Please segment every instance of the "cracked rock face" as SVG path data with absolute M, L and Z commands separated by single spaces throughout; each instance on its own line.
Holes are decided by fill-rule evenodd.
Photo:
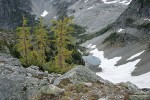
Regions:
M 12 57 L 11 55 L 0 53 L 0 100 L 33 100 L 33 98 L 36 94 L 37 96 L 37 91 L 43 86 L 51 84 L 55 78 L 59 77 L 61 75 L 53 74 L 48 74 L 47 72 L 43 72 L 38 69 L 38 67 L 34 66 L 32 66 L 28 68 L 23 68 L 20 63 L 18 59 Z

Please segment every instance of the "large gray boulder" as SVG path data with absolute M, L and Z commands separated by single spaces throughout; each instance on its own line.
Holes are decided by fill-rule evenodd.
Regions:
M 74 84 L 84 82 L 97 82 L 106 83 L 109 81 L 106 81 L 95 74 L 95 73 L 85 66 L 80 66 L 82 65 L 78 66 L 74 68 L 60 77 L 58 78 L 54 81 L 54 85 L 58 85 L 62 80 L 67 79 L 72 83 Z
M 101 72 L 102 70 L 99 66 L 101 62 L 102 61 L 98 58 L 94 56 L 90 55 L 88 56 L 83 56 L 83 58 L 85 62 L 85 66 L 86 66 L 91 70 L 95 72 Z
M 0 53 L 0 100 L 36 100 L 32 97 L 35 97 L 38 93 L 39 95 L 38 91 L 44 86 L 50 85 L 56 78 L 60 76 L 61 75 L 53 74 L 48 74 L 48 72 L 44 72 L 40 71 L 38 67 L 36 66 L 32 66 L 28 68 L 26 68 L 22 67 L 18 59 L 14 58 L 10 55 L 8 54 Z
M 0 54 L 0 100 L 27 100 L 26 92 L 26 88 L 24 82 L 26 77 L 26 73 L 25 68 L 21 67 L 19 67 L 20 65 L 19 61 L 17 59 L 13 58 L 9 55 L 4 54 Z
M 129 82 L 124 83 L 120 83 L 117 85 L 120 85 L 128 89 L 131 94 L 142 94 L 143 93 L 141 89 L 140 91 L 139 88 L 134 84 L 128 81 Z

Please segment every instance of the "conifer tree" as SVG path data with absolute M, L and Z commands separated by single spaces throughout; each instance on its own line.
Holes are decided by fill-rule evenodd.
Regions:
M 48 33 L 46 29 L 45 29 L 43 24 L 43 20 L 41 17 L 39 25 L 36 27 L 35 32 L 36 42 L 37 46 L 35 50 L 34 48 L 34 54 L 37 54 L 38 58 L 37 56 L 38 65 L 42 66 L 46 61 L 46 55 L 45 54 L 48 49 L 49 49 L 48 44 L 49 40 L 48 39 Z
M 28 66 L 29 64 L 29 54 L 31 45 L 30 42 L 30 27 L 27 27 L 27 21 L 25 17 L 23 15 L 23 20 L 22 27 L 18 27 L 16 31 L 17 31 L 17 35 L 18 37 L 16 46 L 17 50 L 20 54 L 21 55 L 21 59 L 20 59 L 23 65 L 24 65 Z
M 51 31 L 53 31 L 55 35 L 55 39 L 56 37 L 55 42 L 54 40 L 57 49 L 57 53 L 55 57 L 55 66 L 58 67 L 62 67 L 60 68 L 66 67 L 66 63 L 65 61 L 71 57 L 72 51 L 69 51 L 67 48 L 68 45 L 71 44 L 71 40 L 72 38 L 70 34 L 69 33 L 73 31 L 73 29 L 70 25 L 72 22 L 72 18 L 64 18 L 62 19 L 57 21 L 55 20 L 52 21 L 53 25 L 53 28 L 52 26 Z

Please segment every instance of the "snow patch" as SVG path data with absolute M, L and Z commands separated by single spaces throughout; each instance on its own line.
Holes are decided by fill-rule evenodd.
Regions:
M 128 59 L 126 60 L 131 60 L 139 56 L 143 53 L 145 52 L 145 50 L 143 51 L 138 53 L 132 56 Z
M 119 2 L 115 0 L 113 1 L 102 0 L 100 0 L 106 4 L 118 3 L 116 2 Z
M 91 9 L 95 7 L 93 6 L 86 9 Z
M 96 45 L 89 44 L 87 47 L 88 48 L 92 48 L 92 49 L 96 48 Z
M 88 0 L 83 1 L 86 2 L 88 2 Z
M 123 31 L 124 29 L 123 30 L 122 28 L 118 30 L 119 33 Z
M 40 15 L 43 17 L 45 17 L 49 12 L 48 13 L 45 9 L 44 12 Z
M 143 20 L 150 21 L 150 19 L 148 18 L 146 18 Z
M 58 17 L 56 16 L 53 18 L 56 19 Z
M 149 78 L 150 76 L 150 72 L 147 73 L 139 76 L 132 76 L 131 73 L 136 69 L 136 65 L 139 63 L 141 59 L 138 59 L 134 61 L 130 62 L 127 63 L 119 66 L 115 66 L 117 63 L 122 57 L 117 57 L 110 59 L 105 58 L 104 55 L 104 51 L 99 51 L 96 47 L 95 45 L 90 44 L 89 43 L 88 48 L 90 47 L 94 47 L 95 49 L 89 52 L 93 54 L 93 56 L 97 57 L 101 60 L 101 64 L 102 65 L 98 66 L 102 68 L 102 72 L 95 73 L 99 76 L 114 83 L 126 82 L 129 81 L 136 85 L 140 88 L 150 88 L 150 78 Z M 143 52 L 145 51 L 143 51 L 137 54 L 139 55 Z
M 100 0 L 106 4 L 108 4 L 119 3 L 125 5 L 129 5 L 132 0 L 128 1 L 130 0 L 122 0 L 124 1 L 120 0 L 115 0 L 111 1 L 105 0 Z

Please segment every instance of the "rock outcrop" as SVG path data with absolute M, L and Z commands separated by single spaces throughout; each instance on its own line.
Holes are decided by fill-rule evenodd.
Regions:
M 48 72 L 43 72 L 38 69 L 38 67 L 34 66 L 32 66 L 28 68 L 27 69 L 22 67 L 18 59 L 12 57 L 11 55 L 0 53 L 0 100 L 33 100 L 33 96 L 34 98 L 38 93 L 38 91 L 41 87 L 52 84 L 54 79 L 56 78 L 60 76 L 61 75 L 53 74 L 48 74 Z
M 116 85 L 108 81 L 103 79 L 98 76 L 92 71 L 87 67 L 83 66 L 78 66 L 74 68 L 65 74 L 64 75 L 54 74 L 49 74 L 46 70 L 45 72 L 38 70 L 40 69 L 36 66 L 31 66 L 27 68 L 22 67 L 18 59 L 14 58 L 10 55 L 2 53 L 0 53 L 0 100 L 59 100 L 91 100 L 97 100 L 101 99 L 112 100 L 149 100 L 150 93 L 148 89 L 140 90 L 139 91 L 138 87 L 133 84 L 129 82 L 125 83 L 121 83 Z

